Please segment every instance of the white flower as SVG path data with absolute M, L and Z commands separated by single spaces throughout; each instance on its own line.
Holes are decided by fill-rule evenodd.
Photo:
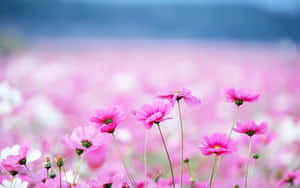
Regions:
M 18 145 L 15 145 L 11 147 L 7 147 L 2 150 L 0 154 L 0 161 L 2 161 L 2 160 L 7 158 L 9 156 L 14 155 L 18 155 L 19 153 L 20 147 L 22 146 Z M 41 152 L 38 150 L 31 148 L 28 152 L 27 156 L 26 157 L 26 161 L 28 162 L 32 162 L 40 158 L 41 156 Z
M 27 188 L 28 184 L 28 182 L 24 181 L 22 183 L 22 180 L 18 178 L 16 178 L 12 181 L 4 180 L 0 186 L 0 188 L 9 188 L 13 187 L 18 188 Z
M 5 115 L 9 114 L 17 107 L 22 103 L 22 98 L 21 93 L 17 89 L 10 87 L 8 83 L 7 82 L 3 82 L 1 83 L 0 84 L 0 115 Z
M 0 154 L 0 161 L 2 161 L 2 160 L 7 158 L 9 156 L 14 155 L 18 155 L 19 153 L 20 145 L 15 145 L 11 147 L 7 147 L 2 150 Z

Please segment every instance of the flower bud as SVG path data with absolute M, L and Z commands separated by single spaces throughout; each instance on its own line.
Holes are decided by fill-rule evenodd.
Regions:
M 56 156 L 56 164 L 59 168 L 63 166 L 64 166 L 64 161 L 62 156 L 58 156 L 57 158 Z
M 48 171 L 52 166 L 52 165 L 49 157 L 46 157 L 45 160 L 44 165 L 44 169 L 45 167 Z
M 54 170 L 51 170 L 49 174 L 49 176 L 52 180 L 53 179 L 56 177 L 56 174 Z
M 258 155 L 260 154 L 254 153 L 252 157 L 254 158 L 252 159 L 259 159 L 260 156 Z

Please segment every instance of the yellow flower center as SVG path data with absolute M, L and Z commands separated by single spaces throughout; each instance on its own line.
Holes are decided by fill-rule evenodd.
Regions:
M 181 93 L 180 90 L 175 90 L 174 94 L 175 93 L 176 94 L 180 94 Z
M 213 147 L 215 148 L 216 149 L 222 148 L 221 147 L 217 145 Z

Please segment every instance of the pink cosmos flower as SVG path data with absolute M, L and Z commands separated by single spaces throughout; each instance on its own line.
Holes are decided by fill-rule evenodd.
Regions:
M 298 171 L 292 172 L 287 173 L 284 177 L 278 184 L 278 186 L 279 188 L 284 186 L 287 185 L 295 186 L 296 185 L 300 185 L 300 170 L 296 170 Z
M 249 136 L 258 135 L 265 134 L 267 131 L 267 123 L 265 122 L 263 122 L 257 125 L 254 121 L 250 120 L 245 123 L 237 122 L 237 127 L 232 129 L 235 131 L 235 132 L 247 134 Z
M 178 101 L 182 99 L 188 104 L 192 105 L 196 105 L 201 103 L 200 99 L 192 95 L 190 90 L 185 88 L 181 88 L 183 89 L 172 91 L 174 92 L 164 93 L 159 93 L 157 97 L 163 99 L 167 99 L 174 107 L 175 102 Z
M 40 158 L 41 154 L 40 151 L 33 149 L 27 144 L 22 144 L 24 145 L 16 145 L 10 148 L 8 147 L 2 150 L 1 153 L 1 168 L 7 171 L 12 174 L 16 174 L 23 170 L 24 170 L 24 165 L 27 165 L 28 162 L 32 162 Z
M 8 172 L 13 176 L 14 176 L 21 172 L 25 171 L 24 166 L 20 164 L 19 159 L 19 157 L 17 156 L 11 155 L 6 158 L 7 159 L 2 160 L 0 166 L 1 164 L 1 169 L 2 169 Z
M 209 136 L 205 136 L 201 146 L 200 149 L 202 153 L 202 154 L 207 156 L 210 155 L 215 154 L 218 156 L 226 154 L 232 153 L 232 149 L 233 150 L 231 141 L 225 134 L 215 133 L 214 134 L 208 137 Z
M 259 99 L 260 94 L 256 93 L 253 91 L 246 89 L 238 89 L 230 88 L 225 90 L 226 100 L 229 102 L 233 102 L 237 105 L 239 106 L 243 104 L 243 102 L 254 102 Z
M 113 133 L 115 129 L 122 120 L 124 120 L 124 114 L 120 107 L 115 105 L 116 106 L 110 106 L 105 109 L 101 109 L 96 111 L 96 115 L 90 118 L 90 121 L 94 123 L 95 123 L 101 127 L 101 132 L 112 133 Z
M 153 105 L 147 104 L 143 105 L 140 110 L 132 112 L 136 116 L 137 120 L 143 123 L 147 129 L 150 129 L 153 125 L 155 123 L 157 124 L 166 120 L 171 119 L 170 117 L 166 117 L 168 113 L 169 113 L 171 108 L 171 104 L 168 102 L 161 101 L 157 101 L 152 104 Z
M 98 149 L 99 146 L 103 145 L 103 136 L 95 126 L 82 126 L 84 127 L 79 127 L 75 128 L 70 136 L 66 135 L 63 141 L 63 143 L 70 147 L 70 148 L 74 148 L 77 154 L 80 155 L 85 151 L 92 151 Z

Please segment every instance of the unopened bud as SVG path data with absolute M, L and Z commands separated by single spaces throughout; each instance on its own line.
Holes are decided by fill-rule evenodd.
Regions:
M 260 155 L 259 157 L 259 154 L 255 153 L 255 155 L 254 153 L 252 157 L 254 158 L 252 159 L 259 159 Z
M 49 174 L 49 176 L 52 180 L 53 179 L 56 177 L 56 174 L 54 170 L 51 170 Z
M 51 161 L 49 157 L 46 157 L 45 160 L 44 165 L 44 169 L 45 167 L 48 171 L 52 166 Z
M 56 164 L 59 168 L 63 166 L 64 166 L 64 161 L 62 156 L 58 156 L 57 158 L 56 156 Z

